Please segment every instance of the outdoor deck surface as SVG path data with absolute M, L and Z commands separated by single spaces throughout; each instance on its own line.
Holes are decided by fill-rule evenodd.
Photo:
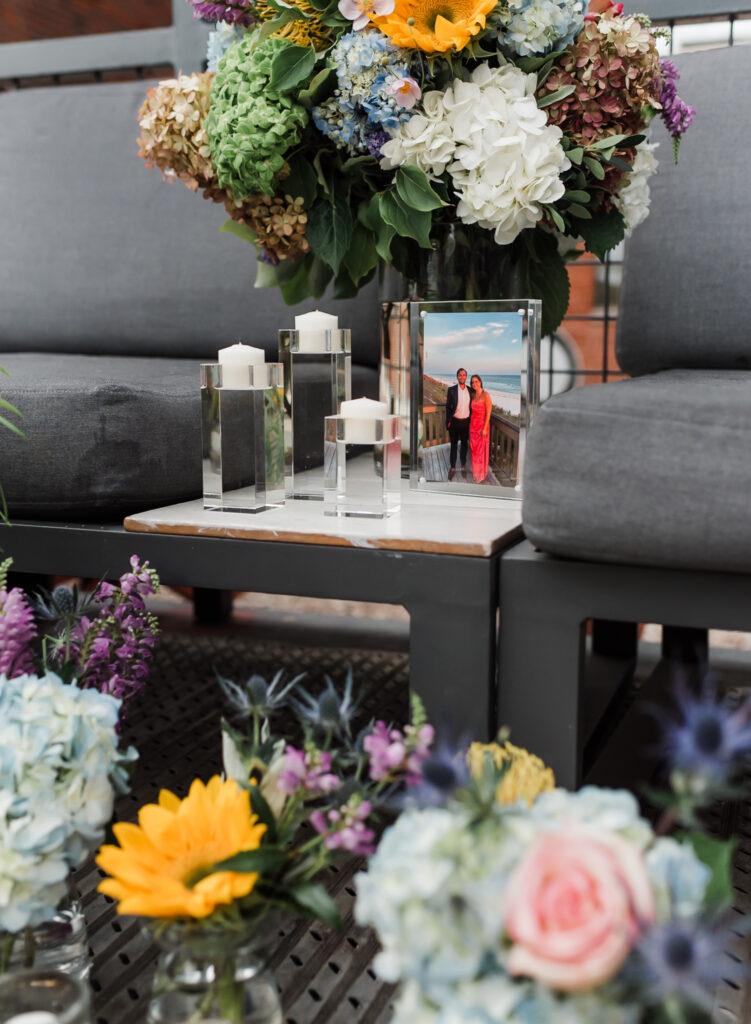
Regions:
M 224 710 L 214 671 L 242 682 L 255 671 L 269 679 L 280 667 L 291 673 L 308 671 L 310 688 L 314 690 L 326 674 L 341 682 L 352 665 L 356 685 L 365 691 L 362 708 L 364 721 L 375 715 L 399 722 L 407 716 L 408 658 L 404 652 L 302 646 L 291 642 L 271 643 L 229 627 L 166 633 L 162 636 L 147 693 L 133 706 L 123 738 L 141 751 L 131 794 L 118 800 L 116 820 L 134 820 L 139 806 L 156 799 L 160 788 L 171 788 L 183 797 L 195 776 L 206 780 L 220 768 L 220 718 Z M 327 873 L 327 886 L 339 905 L 345 925 L 343 933 L 304 923 L 284 925 L 269 936 L 268 952 L 281 993 L 285 1024 L 388 1024 L 394 988 L 378 980 L 371 965 L 378 948 L 374 933 L 353 923 L 354 876 L 363 865 L 357 862 Z M 100 872 L 91 860 L 78 871 L 75 881 L 84 903 L 93 962 L 92 980 L 96 1024 L 144 1024 L 157 950 L 137 919 L 117 916 L 112 900 L 96 893 Z M 736 833 L 739 837 L 734 864 L 733 939 L 724 953 L 729 968 L 739 961 L 749 963 L 749 924 L 751 905 L 751 802 L 717 807 L 708 824 L 713 835 Z M 717 991 L 715 1020 L 724 1024 L 747 1024 L 751 1019 L 750 981 L 723 981 Z M 746 782 L 751 789 L 751 769 Z

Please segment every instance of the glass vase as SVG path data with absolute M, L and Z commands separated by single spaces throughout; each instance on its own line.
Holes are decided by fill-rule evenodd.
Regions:
M 50 970 L 17 971 L 0 979 L 0 1021 L 28 1024 L 91 1024 L 91 999 L 88 985 L 68 974 Z
M 57 971 L 81 979 L 88 977 L 91 967 L 91 960 L 88 948 L 86 925 L 81 903 L 71 889 L 68 895 L 62 900 L 53 918 L 38 925 L 28 927 L 18 932 L 0 932 L 0 974 L 8 972 L 33 968 Z
M 220 1021 L 230 1024 L 283 1024 L 281 1005 L 276 984 L 264 953 L 264 937 L 269 934 L 269 926 L 249 934 L 233 932 L 204 934 L 175 924 L 157 938 L 162 949 L 156 968 L 146 1024 L 175 1024 L 179 1022 Z

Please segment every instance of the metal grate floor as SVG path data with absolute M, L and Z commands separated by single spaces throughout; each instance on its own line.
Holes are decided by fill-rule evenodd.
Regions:
M 315 690 L 325 674 L 342 683 L 351 665 L 362 702 L 363 722 L 374 716 L 404 722 L 408 712 L 408 659 L 406 653 L 304 646 L 206 630 L 162 635 L 147 692 L 132 708 L 124 729 L 124 739 L 135 744 L 141 754 L 130 794 L 117 801 L 116 820 L 133 820 L 140 805 L 156 799 L 160 788 L 172 788 L 182 796 L 195 776 L 205 780 L 221 768 L 220 719 L 224 709 L 215 671 L 240 682 L 256 671 L 268 679 L 282 666 L 290 675 L 306 671 L 308 689 Z M 355 863 L 328 872 L 328 888 L 338 903 L 346 926 L 341 934 L 303 923 L 280 928 L 272 946 L 271 962 L 280 988 L 286 1024 L 388 1024 L 394 987 L 382 984 L 371 968 L 378 944 L 372 931 L 355 926 L 352 915 L 354 900 L 353 877 L 362 865 Z M 92 981 L 96 1024 L 144 1024 L 157 950 L 136 919 L 117 916 L 113 902 L 95 891 L 102 874 L 90 860 L 78 872 L 75 879 L 86 912 L 93 963 Z M 734 862 L 734 937 L 725 952 L 729 964 L 751 963 L 751 802 L 717 807 L 708 818 L 708 830 L 715 835 L 737 834 L 739 840 Z M 751 984 L 723 981 L 718 988 L 714 1017 L 718 1024 L 749 1024 L 751 1020 Z M 751 791 L 751 767 L 746 781 Z
M 408 659 L 404 653 L 302 647 L 253 641 L 238 637 L 200 633 L 162 636 L 147 692 L 134 703 L 123 731 L 123 739 L 136 745 L 140 753 L 131 793 L 117 801 L 116 820 L 134 820 L 139 806 L 156 799 L 160 788 L 172 788 L 182 797 L 195 776 L 206 780 L 221 767 L 220 717 L 225 710 L 214 671 L 240 682 L 256 671 L 268 679 L 282 666 L 291 674 L 308 672 L 307 687 L 314 691 L 325 673 L 342 683 L 351 665 L 356 685 L 364 694 L 361 715 L 366 722 L 372 715 L 403 722 L 407 715 Z M 372 931 L 356 926 L 351 915 L 355 896 L 352 880 L 361 863 L 330 870 L 328 887 L 338 904 L 346 927 L 342 933 L 301 923 L 279 931 L 270 960 L 280 987 L 286 1024 L 384 1024 L 389 1019 L 392 988 L 375 977 L 371 964 L 378 947 Z M 102 874 L 91 860 L 76 873 L 75 882 L 82 899 L 87 920 L 93 961 L 92 980 L 96 1024 L 140 1024 L 144 1022 L 157 950 L 136 919 L 117 916 L 113 901 L 95 891 Z

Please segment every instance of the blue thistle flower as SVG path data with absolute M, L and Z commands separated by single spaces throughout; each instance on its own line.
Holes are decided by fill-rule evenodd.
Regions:
M 741 757 L 751 751 L 751 700 L 746 701 L 734 711 L 726 699 L 718 699 L 709 680 L 705 681 L 698 696 L 691 693 L 683 680 L 679 680 L 675 694 L 682 720 L 666 724 L 664 751 L 671 770 L 705 778 L 711 784 L 721 783 L 727 780 Z
M 438 743 L 429 756 L 422 764 L 422 782 L 410 789 L 405 801 L 422 808 L 443 806 L 455 792 L 468 784 L 470 776 L 466 753 L 467 745 L 465 741 L 457 745 L 443 739 Z
M 359 697 L 353 697 L 353 675 L 351 667 L 347 674 L 344 691 L 340 695 L 329 676 L 325 676 L 326 686 L 318 697 L 314 697 L 301 687 L 299 691 L 300 700 L 292 698 L 292 704 L 302 720 L 317 733 L 321 733 L 328 739 L 334 736 L 351 738 L 351 728 L 353 719 L 359 707 Z
M 217 673 L 218 680 L 229 703 L 244 716 L 256 716 L 267 717 L 282 707 L 293 690 L 304 676 L 304 674 L 297 675 L 286 685 L 282 686 L 284 669 L 278 671 L 270 683 L 258 674 L 254 674 L 241 686 Z

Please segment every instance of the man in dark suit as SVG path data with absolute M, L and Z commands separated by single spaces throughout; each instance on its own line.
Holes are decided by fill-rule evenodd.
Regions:
M 458 447 L 462 476 L 466 481 L 467 477 L 466 461 L 469 444 L 469 429 L 470 419 L 471 389 L 466 386 L 467 370 L 461 367 L 456 374 L 458 383 L 448 388 L 446 403 L 446 425 L 449 433 L 450 443 L 450 467 L 447 480 L 452 480 L 456 470 L 457 449 Z

